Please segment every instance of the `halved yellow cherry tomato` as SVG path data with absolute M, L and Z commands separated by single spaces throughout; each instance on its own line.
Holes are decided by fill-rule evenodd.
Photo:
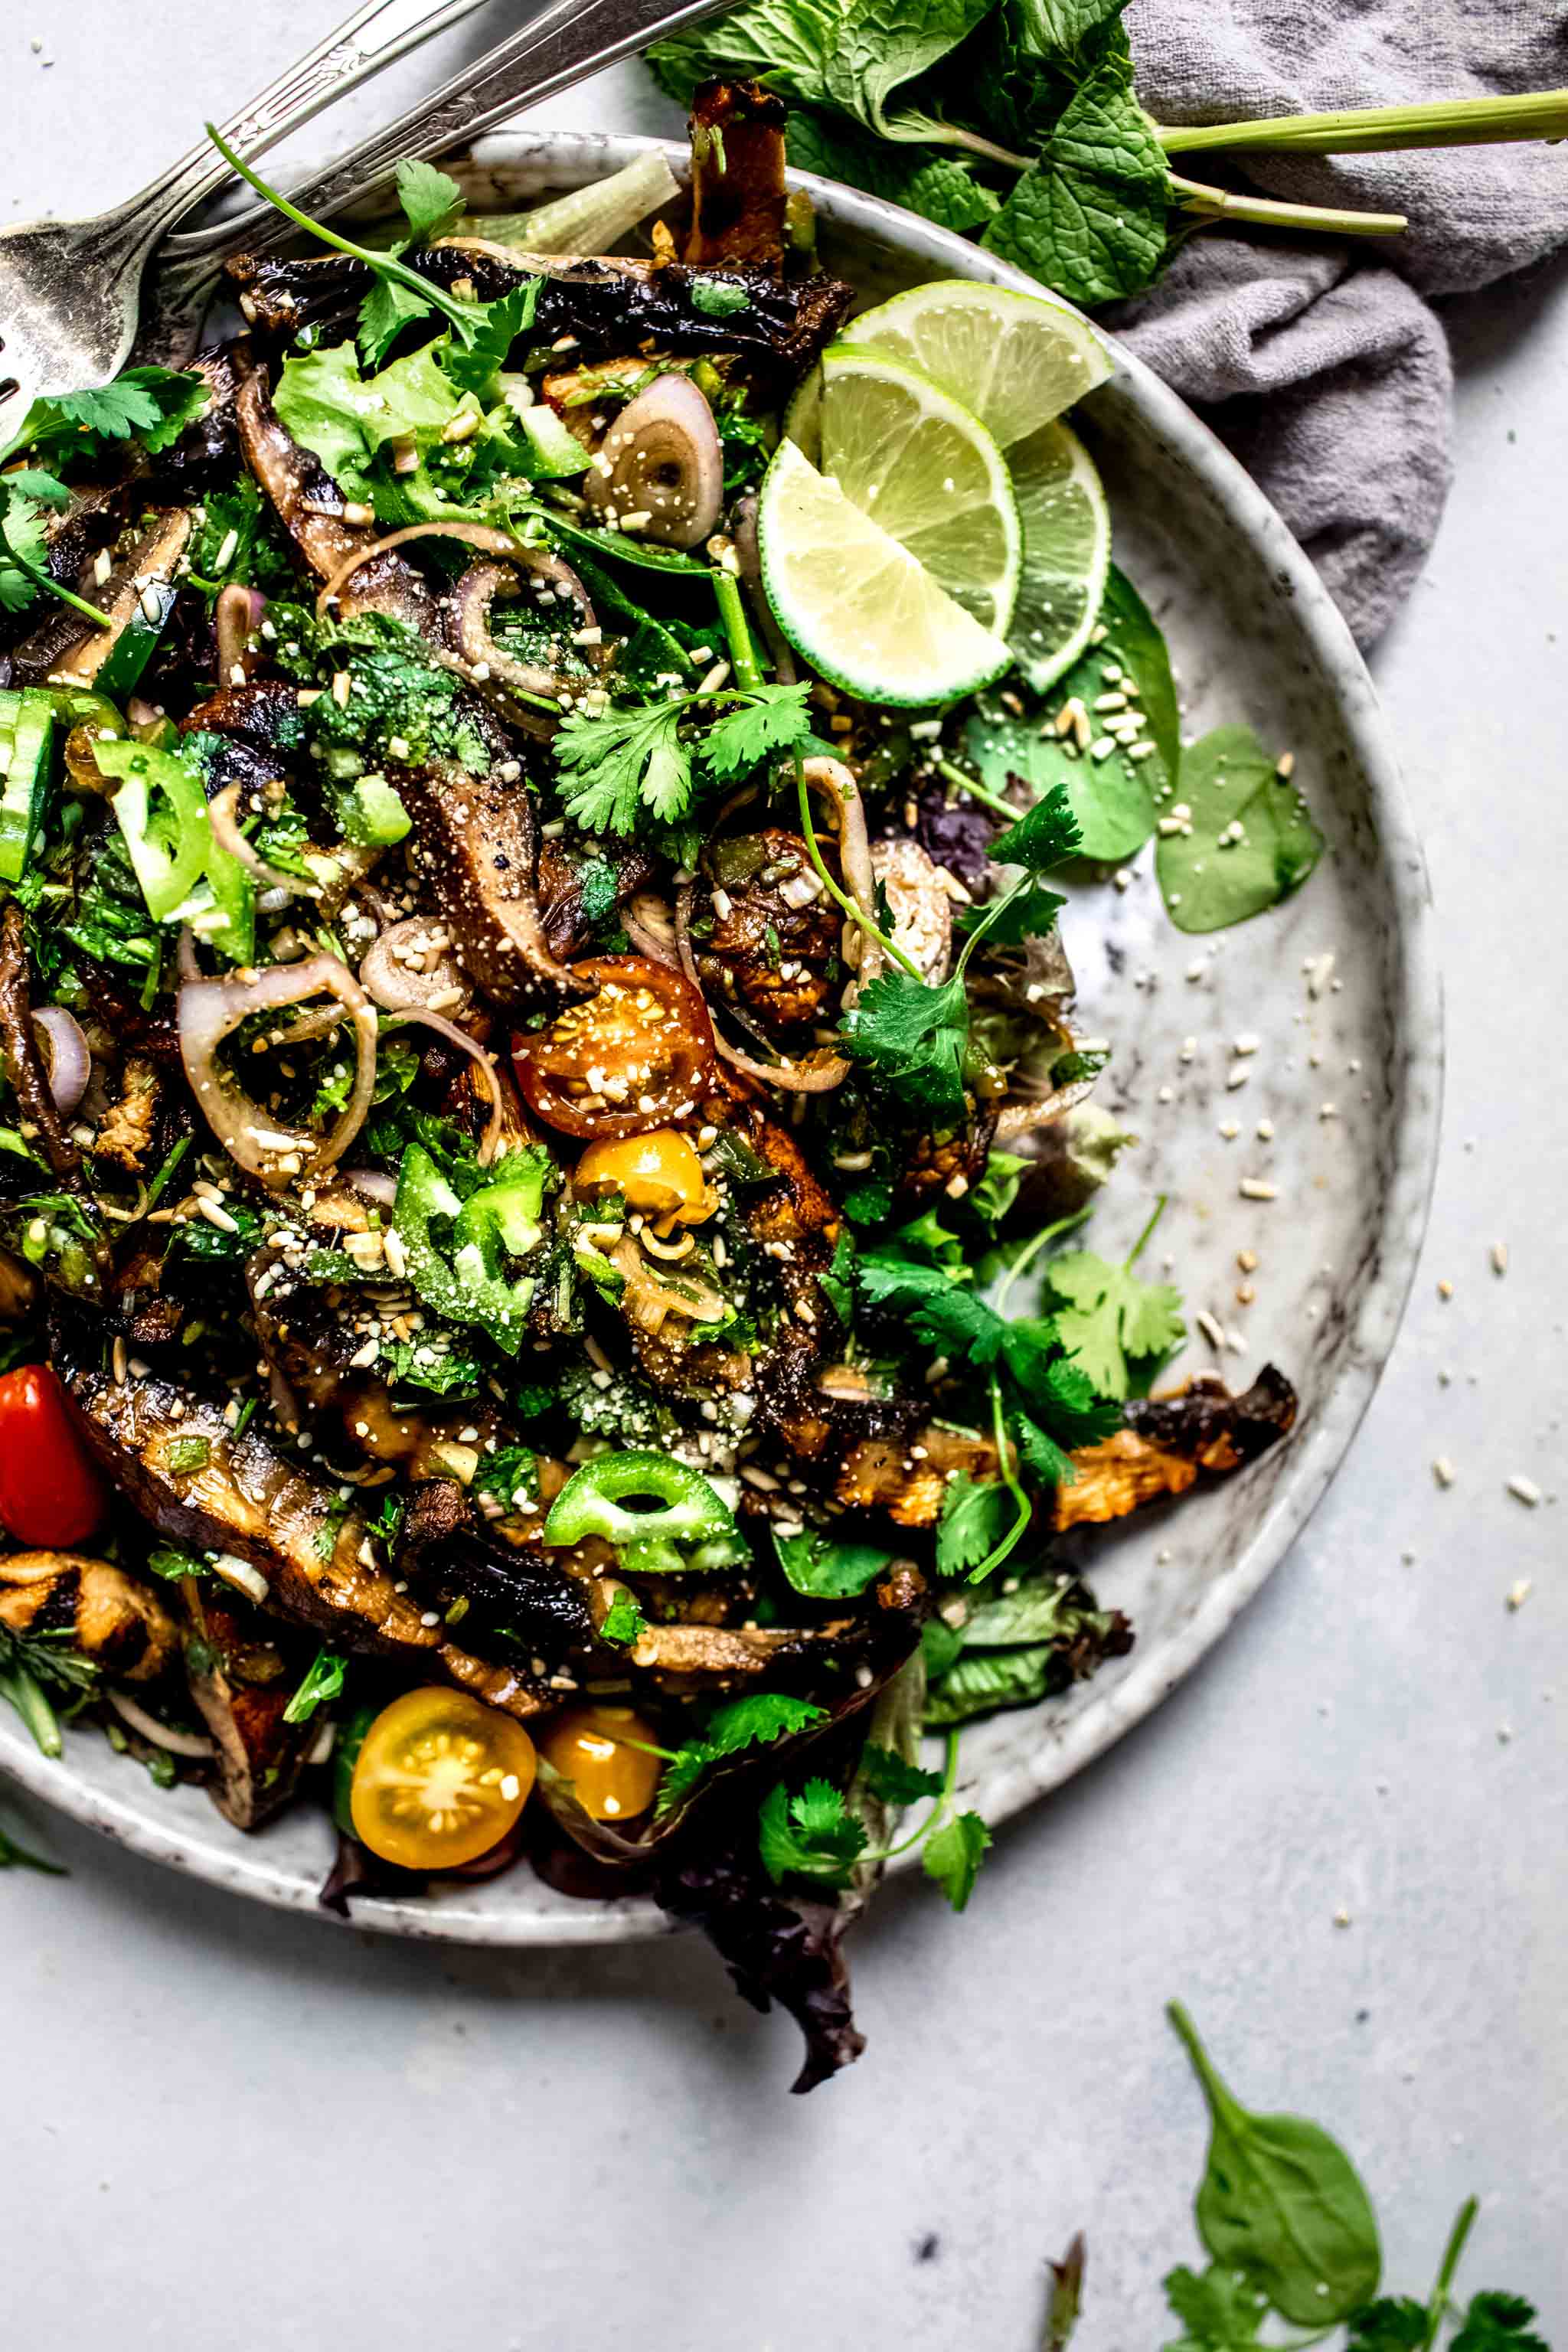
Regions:
M 540 1738 L 541 1752 L 554 1769 L 573 1780 L 579 1801 L 595 1820 L 623 1822 L 644 1812 L 653 1801 L 660 1777 L 660 1758 L 646 1752 L 646 1746 L 657 1744 L 654 1730 L 631 1709 L 609 1706 L 569 1710 L 556 1717 Z M 634 1740 L 647 1745 L 627 1745 Z
M 700 1223 L 713 1214 L 714 1201 L 709 1192 L 700 1157 L 690 1141 L 677 1129 L 664 1129 L 632 1138 L 594 1143 L 582 1154 L 573 1180 L 579 1193 L 605 1190 L 623 1193 L 629 1208 L 655 1217 L 661 1234 L 676 1223 Z
M 366 1733 L 352 1779 L 350 1806 L 355 1834 L 374 1854 L 404 1868 L 430 1871 L 467 1863 L 494 1846 L 514 1825 L 531 1790 L 537 1767 L 533 1744 L 520 1724 L 460 1690 L 427 1685 L 404 1694 L 380 1713 Z

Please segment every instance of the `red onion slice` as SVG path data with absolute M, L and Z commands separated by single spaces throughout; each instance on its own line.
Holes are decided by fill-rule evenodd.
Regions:
M 388 1030 L 413 1024 L 428 1027 L 443 1040 L 469 1056 L 486 1076 L 492 1108 L 477 1153 L 482 1165 L 490 1164 L 502 1135 L 504 1107 L 501 1085 L 493 1058 L 476 1040 L 455 1023 L 424 1007 L 412 1007 L 391 1015 L 386 1024 Z
M 416 915 L 395 922 L 383 931 L 363 959 L 358 971 L 362 985 L 379 1006 L 389 1013 L 426 1007 L 435 996 L 466 1000 L 470 992 L 448 944 L 427 945 L 442 927 L 435 916 Z M 417 961 L 398 952 L 400 949 L 416 950 L 425 947 Z
M 449 537 L 510 561 L 518 560 L 521 551 L 514 535 L 491 527 L 454 520 L 420 523 L 401 528 L 353 552 L 327 581 L 317 596 L 317 617 L 325 618 L 328 605 L 337 598 L 347 580 L 373 559 L 408 541 L 427 537 Z
M 46 1077 L 58 1111 L 68 1118 L 82 1098 L 91 1076 L 91 1058 L 86 1037 L 73 1015 L 64 1008 L 47 1005 L 34 1012 L 32 1018 L 42 1045 Z
M 830 801 L 836 812 L 842 881 L 872 929 L 860 931 L 859 954 L 855 965 L 858 983 L 862 988 L 879 974 L 887 958 L 876 931 L 876 887 L 863 801 L 852 772 L 840 760 L 819 755 L 804 761 L 803 771 L 806 784 Z
M 376 1012 L 352 972 L 337 958 L 322 953 L 293 964 L 277 965 L 214 980 L 186 980 L 178 991 L 178 1020 L 182 1059 L 197 1106 L 220 1142 L 240 1167 L 270 1185 L 279 1186 L 305 1172 L 316 1174 L 337 1161 L 363 1124 L 370 1107 L 374 1087 L 378 1027 Z M 255 1013 L 304 1003 L 323 992 L 336 998 L 353 1020 L 357 1049 L 355 1081 L 349 1103 L 326 1135 L 283 1126 L 219 1072 L 217 1048 L 242 1022 Z
M 718 428 L 706 398 L 688 376 L 670 373 L 661 376 L 627 404 L 604 441 L 585 477 L 584 488 L 590 503 L 625 531 L 630 523 L 648 541 L 685 549 L 700 544 L 716 530 L 722 503 L 723 454 Z
M 342 1171 L 342 1181 L 379 1206 L 390 1209 L 395 1205 L 397 1185 L 395 1177 L 389 1172 L 367 1169 L 354 1168 Z

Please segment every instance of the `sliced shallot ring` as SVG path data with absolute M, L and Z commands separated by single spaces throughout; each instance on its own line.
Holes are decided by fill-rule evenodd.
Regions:
M 457 584 L 452 600 L 457 629 L 457 651 L 470 671 L 483 670 L 488 677 L 471 681 L 479 685 L 491 680 L 518 693 L 557 703 L 563 685 L 557 672 L 540 664 L 522 662 L 505 653 L 495 642 L 488 621 L 491 603 L 510 585 L 512 593 L 521 593 L 521 583 L 508 583 L 507 572 L 523 572 L 536 580 L 548 580 L 576 606 L 579 629 L 592 629 L 595 625 L 595 611 L 587 591 L 572 568 L 551 551 L 516 545 L 504 562 L 472 565 Z
M 163 1724 L 128 1696 L 111 1686 L 104 1693 L 110 1706 L 128 1726 L 151 1743 L 170 1753 L 191 1759 L 210 1759 L 217 1753 L 212 1738 L 182 1732 Z
M 337 958 L 321 952 L 295 964 L 281 964 L 216 980 L 185 980 L 178 991 L 177 1010 L 182 1059 L 196 1104 L 218 1139 L 240 1167 L 276 1186 L 306 1171 L 314 1173 L 337 1162 L 364 1121 L 374 1090 L 378 1026 L 375 1009 L 349 969 Z M 217 1049 L 235 1028 L 254 1013 L 300 1003 L 323 992 L 332 995 L 354 1021 L 357 1050 L 354 1086 L 348 1104 L 326 1135 L 282 1127 L 238 1087 L 225 1081 L 216 1065 Z M 280 1168 L 283 1160 L 299 1160 L 299 1168 Z
M 484 1134 L 479 1142 L 478 1153 L 480 1163 L 488 1166 L 494 1158 L 503 1132 L 504 1103 L 500 1080 L 492 1055 L 457 1024 L 425 1007 L 410 1007 L 389 1015 L 385 1024 L 388 1030 L 411 1024 L 428 1027 L 448 1044 L 464 1053 L 484 1072 L 489 1091 L 491 1107 Z
M 345 583 L 368 562 L 408 541 L 427 537 L 456 538 L 484 551 L 516 562 L 520 544 L 512 535 L 492 527 L 454 520 L 426 522 L 403 527 L 355 551 L 327 581 L 317 595 L 317 618 L 325 618 L 327 606 L 339 596 Z
M 390 1208 L 395 1204 L 396 1191 L 396 1179 L 391 1172 L 356 1167 L 341 1171 L 342 1181 L 354 1191 L 381 1206 Z
M 65 1008 L 49 1004 L 33 1011 L 34 1029 L 42 1034 L 46 1078 L 58 1112 L 68 1118 L 81 1101 L 91 1075 L 91 1056 L 85 1034 L 76 1018 Z
M 638 911 L 645 902 L 651 901 L 660 917 L 668 918 L 671 910 L 653 891 L 636 892 L 620 908 L 622 924 L 634 948 L 650 961 L 672 969 L 682 969 L 672 919 L 669 931 L 656 928 L 650 916 Z M 686 971 L 684 975 L 695 984 L 694 973 Z
M 802 770 L 805 782 L 832 803 L 837 817 L 841 873 L 844 884 L 871 928 L 863 930 L 856 975 L 861 989 L 878 976 L 887 958 L 875 927 L 876 914 L 875 883 L 862 795 L 849 769 L 835 757 L 816 756 L 804 760 Z
M 653 541 L 679 548 L 699 546 L 717 530 L 723 497 L 723 452 L 712 409 L 698 386 L 687 375 L 669 372 L 661 375 L 629 402 L 606 435 L 585 477 L 586 498 L 607 520 L 640 513 L 642 535 Z
M 769 649 L 777 683 L 795 684 L 798 675 L 794 652 L 779 627 L 763 583 L 757 516 L 759 501 L 755 492 L 749 493 L 737 503 L 731 514 L 731 533 L 747 596 Z
M 421 933 L 427 941 L 431 932 L 439 927 L 434 917 L 415 914 L 394 922 L 381 933 L 362 960 L 359 969 L 360 982 L 376 1003 L 389 1013 L 426 1007 L 433 996 L 447 994 L 456 987 L 466 999 L 470 992 L 461 970 L 447 947 L 430 950 L 434 960 L 431 969 L 416 971 L 397 958 L 396 950 L 401 943 L 416 944 Z
M 232 583 L 221 590 L 216 603 L 214 617 L 217 653 L 217 676 L 220 691 L 237 683 L 233 674 L 237 667 L 243 674 L 249 638 L 260 623 L 266 601 L 261 593 Z
M 321 897 L 321 884 L 286 872 L 264 860 L 237 825 L 236 810 L 243 786 L 237 782 L 226 787 L 207 804 L 212 835 L 218 845 L 268 888 L 313 898 Z

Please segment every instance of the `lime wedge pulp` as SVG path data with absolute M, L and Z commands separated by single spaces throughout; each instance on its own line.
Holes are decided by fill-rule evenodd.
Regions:
M 787 639 L 825 678 L 860 698 L 899 707 L 927 707 L 966 695 L 999 677 L 1013 660 L 1006 645 L 952 598 L 900 540 L 886 531 L 787 437 L 773 455 L 759 497 L 758 530 L 764 592 Z

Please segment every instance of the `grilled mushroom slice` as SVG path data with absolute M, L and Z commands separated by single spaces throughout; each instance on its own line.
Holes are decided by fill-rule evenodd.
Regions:
M 542 991 L 553 997 L 582 994 L 582 988 L 548 946 L 534 883 L 538 837 L 532 802 L 525 787 L 493 777 L 479 780 L 445 762 L 407 775 L 420 857 L 464 970 L 475 983 L 503 1005 Z
M 692 214 L 682 258 L 699 268 L 728 264 L 753 265 L 776 273 L 783 268 L 786 204 L 784 128 L 788 110 L 781 99 L 754 81 L 713 79 L 701 83 L 695 91 L 690 123 L 692 163 Z
M 154 1681 L 174 1654 L 178 1638 L 174 1622 L 155 1592 L 116 1566 L 89 1555 L 69 1551 L 31 1550 L 0 1557 L 0 1624 L 14 1633 L 66 1633 L 76 1651 L 118 1682 Z
M 197 1595 L 188 1601 L 189 1620 L 184 1638 L 184 1658 L 190 1696 L 212 1735 L 216 1757 L 216 1777 L 209 1790 L 220 1812 L 240 1830 L 254 1830 L 288 1802 L 317 1734 L 315 1723 L 289 1724 L 285 1717 L 296 1679 L 279 1647 L 268 1642 L 259 1643 L 234 1608 L 208 1595 Z

